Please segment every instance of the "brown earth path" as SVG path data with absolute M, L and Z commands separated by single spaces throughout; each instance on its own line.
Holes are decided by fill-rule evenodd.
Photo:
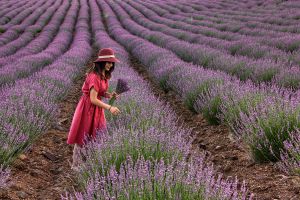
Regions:
M 289 176 L 285 175 L 274 167 L 271 163 L 261 164 L 254 163 L 249 156 L 244 145 L 232 139 L 228 128 L 223 125 L 209 125 L 202 115 L 194 113 L 185 106 L 178 95 L 171 91 L 166 92 L 160 88 L 147 72 L 145 67 L 137 60 L 131 57 L 131 64 L 134 68 L 144 79 L 150 83 L 151 88 L 155 95 L 160 97 L 164 101 L 168 102 L 178 115 L 181 124 L 188 127 L 193 128 L 192 135 L 196 138 L 193 143 L 193 148 L 197 151 L 206 151 L 208 155 L 208 160 L 212 161 L 217 171 L 223 173 L 225 177 L 236 177 L 240 180 L 245 180 L 248 188 L 254 195 L 254 199 L 261 200 L 274 200 L 278 199 L 283 200 L 300 200 L 300 177 L 294 176 Z
M 57 200 L 61 199 L 61 194 L 65 194 L 66 191 L 73 191 L 73 185 L 76 189 L 76 174 L 71 170 L 70 166 L 72 159 L 73 146 L 66 144 L 67 136 L 70 125 L 75 108 L 81 95 L 81 89 L 84 78 L 84 71 L 82 71 L 79 76 L 74 82 L 74 86 L 70 90 L 65 100 L 59 104 L 59 116 L 53 123 L 52 127 L 47 131 L 38 139 L 34 142 L 29 151 L 23 154 L 12 164 L 11 169 L 12 173 L 9 182 L 9 188 L 5 190 L 0 191 L 0 199 L 3 200 L 7 199 L 14 200 L 24 199 L 33 200 Z

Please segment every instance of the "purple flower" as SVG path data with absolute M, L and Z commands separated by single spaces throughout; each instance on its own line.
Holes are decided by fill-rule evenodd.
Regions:
M 10 170 L 8 168 L 4 169 L 4 168 L 1 164 L 0 169 L 0 189 L 3 188 L 5 188 L 7 185 L 7 181 L 10 175 Z
M 130 89 L 127 82 L 123 79 L 118 79 L 117 83 L 116 92 L 118 95 L 123 93 L 129 91 Z M 112 97 L 109 102 L 110 105 L 114 105 L 113 104 L 116 98 L 114 97 Z
M 116 90 L 116 93 L 119 94 L 129 91 L 130 89 L 127 82 L 123 79 L 118 79 Z

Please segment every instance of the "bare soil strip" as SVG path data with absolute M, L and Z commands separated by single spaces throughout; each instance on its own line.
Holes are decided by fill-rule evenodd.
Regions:
M 273 200 L 277 199 L 288 200 L 286 199 L 293 200 L 300 199 L 300 178 L 295 176 L 287 176 L 274 168 L 271 163 L 261 164 L 254 163 L 249 156 L 246 147 L 230 138 L 229 129 L 223 125 L 209 125 L 208 123 L 201 114 L 196 114 L 189 110 L 183 103 L 180 96 L 176 95 L 174 91 L 164 91 L 154 82 L 145 69 L 147 69 L 136 59 L 131 56 L 131 65 L 144 79 L 150 83 L 152 91 L 163 100 L 169 103 L 178 115 L 180 123 L 184 126 L 193 128 L 193 134 L 196 138 L 193 143 L 193 148 L 199 151 L 207 151 L 209 160 L 213 162 L 217 171 L 223 173 L 225 177 L 236 177 L 240 180 L 245 180 L 248 188 L 255 195 L 255 199 L 260 200 Z

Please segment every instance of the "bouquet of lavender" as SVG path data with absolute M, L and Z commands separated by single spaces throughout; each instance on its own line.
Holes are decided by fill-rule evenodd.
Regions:
M 130 87 L 129 89 L 128 84 L 125 80 L 121 79 L 118 79 L 116 90 L 117 95 L 121 94 L 130 90 Z M 114 96 L 109 100 L 109 104 L 112 105 L 113 105 L 113 104 L 116 99 L 116 97 Z

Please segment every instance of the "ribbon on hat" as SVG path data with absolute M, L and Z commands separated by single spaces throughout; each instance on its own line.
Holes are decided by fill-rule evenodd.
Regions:
M 115 58 L 115 56 L 113 55 L 109 55 L 105 56 L 98 56 L 98 58 Z

